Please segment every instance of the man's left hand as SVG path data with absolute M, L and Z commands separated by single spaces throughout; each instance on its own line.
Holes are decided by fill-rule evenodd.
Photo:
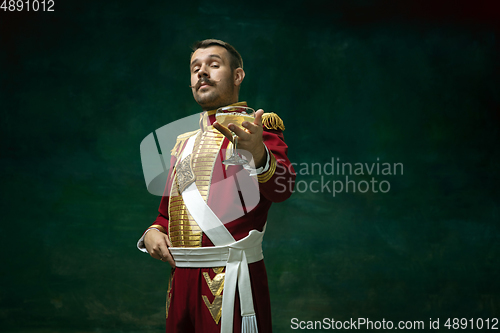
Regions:
M 252 155 L 255 163 L 255 169 L 264 166 L 266 162 L 266 150 L 263 141 L 263 133 L 262 116 L 264 112 L 261 108 L 255 114 L 255 119 L 253 123 L 246 121 L 242 122 L 243 129 L 231 123 L 229 125 L 229 130 L 228 129 L 217 122 L 213 122 L 213 127 L 220 131 L 223 134 L 234 144 L 232 134 L 230 130 L 234 132 L 238 138 L 237 149 L 247 151 Z

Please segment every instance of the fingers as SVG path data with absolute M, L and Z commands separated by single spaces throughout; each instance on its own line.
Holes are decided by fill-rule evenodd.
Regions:
M 146 235 L 144 240 L 146 248 L 149 254 L 154 258 L 161 261 L 165 262 L 169 262 L 172 267 L 175 267 L 175 262 L 168 248 L 172 245 L 167 235 L 159 231 L 155 230 L 150 230 Z
M 255 119 L 253 123 L 246 121 L 242 122 L 243 129 L 235 125 L 230 123 L 227 128 L 218 123 L 217 121 L 213 123 L 213 127 L 220 131 L 223 134 L 232 142 L 233 140 L 231 130 L 235 134 L 240 138 L 244 140 L 247 140 L 251 137 L 247 134 L 253 134 L 261 132 L 263 127 L 262 124 L 262 116 L 265 112 L 260 108 L 255 114 Z
M 168 246 L 168 247 L 172 247 L 172 244 L 169 237 L 168 236 L 167 234 L 166 237 L 166 242 Z
M 245 154 L 244 151 L 250 154 L 250 159 L 254 158 L 257 161 L 261 161 L 265 156 L 265 149 L 263 149 L 263 131 L 262 118 L 264 111 L 260 108 L 255 114 L 255 118 L 253 122 L 245 121 L 242 124 L 242 128 L 230 123 L 227 128 L 216 122 L 213 123 L 213 127 L 220 131 L 229 141 L 234 143 L 233 134 L 238 138 L 237 146 L 241 154 Z
M 215 128 L 225 136 L 228 140 L 232 142 L 232 134 L 230 130 L 224 126 L 223 126 L 217 122 L 214 122 L 213 125 L 214 129 Z
M 257 111 L 256 111 L 255 115 L 255 119 L 254 124 L 258 125 L 262 127 L 262 115 L 264 114 L 264 110 L 260 109 Z
M 168 258 L 167 257 L 167 262 L 170 264 L 172 268 L 175 268 L 176 266 L 175 262 L 172 256 L 170 254 Z
M 175 268 L 176 267 L 175 262 L 173 258 L 170 254 L 168 254 L 164 256 L 159 256 L 158 258 L 152 257 L 159 260 L 163 262 L 168 262 L 171 266 L 171 267 Z
M 168 248 L 167 244 L 166 243 L 164 244 L 160 244 L 159 248 L 160 256 L 162 256 L 158 259 L 164 262 L 168 262 L 172 267 L 175 267 L 175 262 L 172 257 Z
M 247 140 L 249 137 L 249 133 L 245 129 L 230 123 L 228 126 L 230 130 L 234 132 L 240 139 Z M 249 122 L 245 122 L 243 123 L 247 123 Z M 243 127 L 243 124 L 242 125 Z
M 169 238 L 166 234 L 162 234 L 163 238 L 163 242 L 158 243 L 158 248 L 157 252 L 160 257 L 159 260 L 163 261 L 164 262 L 168 262 L 172 267 L 176 267 L 175 262 L 169 250 L 169 247 L 172 246 Z
M 261 133 L 263 128 L 262 121 L 262 116 L 264 112 L 261 108 L 255 114 L 255 119 L 253 123 L 244 121 L 241 125 L 245 128 L 252 134 L 260 134 L 260 131 Z

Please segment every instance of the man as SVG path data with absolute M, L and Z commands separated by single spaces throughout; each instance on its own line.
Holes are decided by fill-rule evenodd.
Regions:
M 230 45 L 222 41 L 210 39 L 196 43 L 190 60 L 191 88 L 195 100 L 203 109 L 198 130 L 181 135 L 172 151 L 171 162 L 175 167 L 169 175 L 156 220 L 146 231 L 138 242 L 138 247 L 156 259 L 170 263 L 172 270 L 167 296 L 166 331 L 172 333 L 209 332 L 271 332 L 271 313 L 266 271 L 262 258 L 261 243 L 271 202 L 281 202 L 291 195 L 292 188 L 283 184 L 294 184 L 295 173 L 286 155 L 287 147 L 283 139 L 284 126 L 277 115 L 258 110 L 254 122 L 243 122 L 243 129 L 230 124 L 228 128 L 237 135 L 238 148 L 247 152 L 246 158 L 254 161 L 254 168 L 224 165 L 225 152 L 232 143 L 232 136 L 229 130 L 214 121 L 217 108 L 230 105 L 241 106 L 244 102 L 238 103 L 239 88 L 245 76 L 241 55 Z M 252 188 L 253 183 L 257 189 L 257 203 L 253 205 L 244 200 L 245 191 Z M 243 213 L 238 215 L 232 214 L 238 209 Z

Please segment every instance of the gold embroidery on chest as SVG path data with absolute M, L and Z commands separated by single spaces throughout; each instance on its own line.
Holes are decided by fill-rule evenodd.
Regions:
M 195 148 L 194 150 L 192 167 L 196 178 L 195 182 L 200 193 L 205 201 L 207 200 L 208 196 L 213 168 L 222 142 L 223 136 L 222 134 L 215 130 L 210 126 L 197 138 L 200 142 L 195 142 Z
M 195 181 L 195 175 L 192 170 L 192 164 L 191 166 L 192 158 L 192 154 L 190 154 L 182 160 L 178 165 L 176 174 L 178 187 L 178 192 L 181 193 L 192 183 Z
M 201 229 L 191 216 L 187 210 L 181 196 L 177 190 L 177 186 L 172 186 L 169 210 L 169 236 L 173 247 L 200 247 L 201 243 L 202 233 Z
M 181 192 L 193 181 L 194 181 L 203 199 L 206 201 L 208 197 L 213 169 L 221 145 L 223 141 L 223 135 L 209 126 L 206 130 L 198 135 L 195 140 L 193 151 L 190 155 L 190 161 L 186 161 L 187 157 L 176 165 L 176 174 L 170 192 L 170 199 L 168 212 L 169 216 L 169 236 L 174 247 L 201 247 L 202 233 L 201 229 L 188 211 L 181 196 Z

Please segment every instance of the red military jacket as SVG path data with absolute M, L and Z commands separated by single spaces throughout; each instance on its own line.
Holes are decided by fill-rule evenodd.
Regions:
M 207 204 L 225 225 L 236 241 L 241 239 L 248 235 L 249 231 L 256 229 L 262 231 L 267 219 L 268 211 L 272 203 L 284 201 L 292 194 L 295 178 L 295 172 L 287 156 L 288 147 L 285 143 L 283 133 L 284 127 L 280 118 L 275 114 L 263 114 L 263 140 L 269 154 L 269 169 L 255 177 L 242 178 L 241 174 L 248 171 L 242 170 L 242 166 L 226 166 L 222 162 L 226 157 L 226 150 L 231 142 L 211 126 L 215 121 L 215 110 L 202 113 L 200 121 L 201 140 L 198 140 L 194 150 L 204 152 L 212 150 L 215 157 L 214 163 L 206 163 L 205 169 L 198 172 L 206 172 L 200 178 L 204 178 L 207 185 L 207 191 L 202 190 L 203 186 L 197 185 L 201 194 L 205 194 Z M 159 209 L 159 214 L 154 223 L 149 227 L 155 227 L 169 235 L 174 247 L 181 247 L 214 246 L 209 238 L 196 227 L 192 219 L 188 221 L 182 199 L 176 188 L 176 168 L 171 168 Z M 180 159 L 188 137 L 196 134 L 192 132 L 185 135 L 179 135 L 176 146 L 172 150 L 171 165 L 175 165 Z M 246 202 L 241 197 L 250 186 L 254 186 L 258 191 L 258 200 L 247 207 Z M 235 192 L 234 178 L 239 180 L 238 185 L 241 193 Z M 241 207 L 242 213 L 234 216 L 235 207 Z M 183 206 L 184 211 L 178 214 L 179 206 Z M 196 159 L 194 169 L 201 168 L 202 162 L 196 167 Z M 210 145 L 206 137 L 216 143 Z M 200 238 L 201 242 L 188 240 Z M 185 217 L 185 221 L 177 221 Z M 172 218 L 177 222 L 171 223 Z M 237 105 L 245 105 L 243 102 Z M 178 225 L 184 223 L 184 227 Z

